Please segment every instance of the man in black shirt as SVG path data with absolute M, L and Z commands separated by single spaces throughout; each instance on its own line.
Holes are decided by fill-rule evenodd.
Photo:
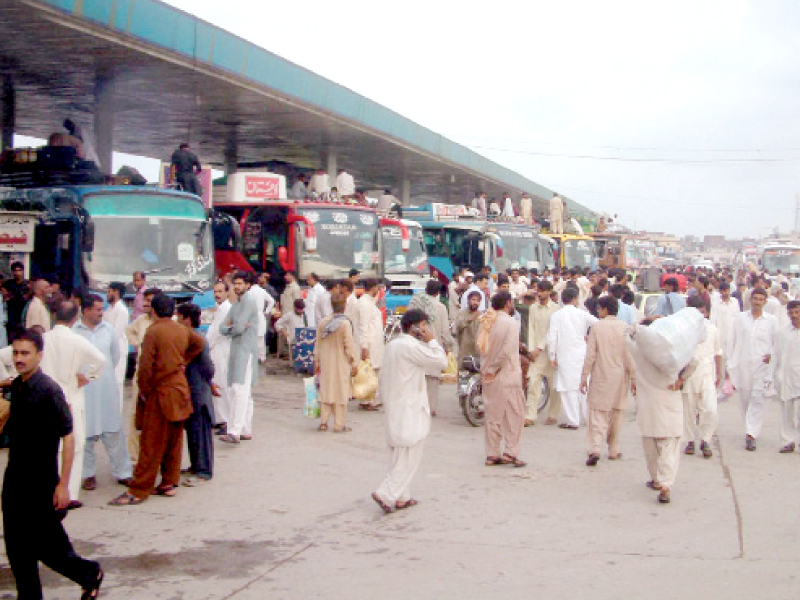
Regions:
M 7 294 L 7 302 L 6 300 L 8 314 L 7 323 L 7 331 L 10 340 L 18 329 L 24 325 L 22 322 L 22 316 L 25 307 L 28 300 L 29 292 L 28 282 L 24 279 L 24 265 L 20 262 L 13 262 L 11 268 L 13 279 L 4 282 L 3 286 Z
M 98 563 L 84 559 L 76 554 L 61 522 L 70 500 L 68 486 L 74 455 L 74 445 L 72 417 L 61 387 L 39 369 L 44 345 L 42 335 L 30 329 L 20 333 L 13 343 L 14 364 L 19 374 L 10 387 L 11 403 L 10 417 L 6 427 L 10 442 L 10 452 L 2 490 L 2 506 L 5 546 L 11 569 L 15 577 L 19 600 L 40 600 L 42 596 L 38 567 L 38 561 L 79 584 L 83 590 L 82 600 L 96 598 L 104 575 Z M 58 444 L 62 444 L 62 469 L 58 476 Z
M 176 151 L 172 154 L 171 163 L 175 170 L 176 181 L 181 184 L 185 191 L 201 196 L 202 190 L 196 175 L 201 172 L 201 165 L 199 160 L 195 154 L 191 151 L 188 143 L 182 143 Z

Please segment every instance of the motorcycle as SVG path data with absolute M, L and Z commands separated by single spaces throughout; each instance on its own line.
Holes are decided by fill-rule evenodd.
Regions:
M 480 370 L 480 357 L 468 355 L 462 359 L 458 375 L 457 392 L 461 408 L 466 419 L 472 426 L 477 427 L 483 426 L 485 417 L 485 410 L 482 391 L 482 380 Z M 537 412 L 541 413 L 548 405 L 550 397 L 550 387 L 548 378 L 542 377 L 542 391 L 537 408 Z
M 479 427 L 483 425 L 485 416 L 482 392 L 482 383 L 480 369 L 480 359 L 476 356 L 468 355 L 463 358 L 460 367 L 458 376 L 457 391 L 461 408 L 466 419 L 472 426 Z

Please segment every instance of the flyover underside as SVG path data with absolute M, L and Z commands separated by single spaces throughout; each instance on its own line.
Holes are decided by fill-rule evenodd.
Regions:
M 280 160 L 308 168 L 325 167 L 328 153 L 335 153 L 338 166 L 348 168 L 361 188 L 401 188 L 405 178 L 411 182 L 411 198 L 456 202 L 468 200 L 479 189 L 498 197 L 505 191 L 516 197 L 523 191 L 410 148 L 398 141 L 304 105 L 203 63 L 147 45 L 135 38 L 64 14 L 32 7 L 21 0 L 0 0 L 0 70 L 12 76 L 15 99 L 15 132 L 43 138 L 56 129 L 67 115 L 72 117 L 91 133 L 96 102 L 95 87 L 99 75 L 113 80 L 113 148 L 118 151 L 167 160 L 178 143 L 189 140 L 205 163 L 224 166 L 226 149 L 235 148 L 238 162 Z M 545 198 L 536 197 L 536 213 L 543 211 Z

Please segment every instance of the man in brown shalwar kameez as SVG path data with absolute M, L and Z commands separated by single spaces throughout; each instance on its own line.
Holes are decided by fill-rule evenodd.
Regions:
M 588 387 L 587 406 L 588 411 L 587 426 L 588 454 L 587 466 L 595 466 L 599 460 L 603 445 L 608 444 L 610 460 L 622 458 L 619 442 L 623 411 L 628 398 L 628 388 L 635 392 L 634 367 L 627 342 L 628 324 L 617 319 L 618 301 L 614 296 L 608 295 L 598 298 L 598 314 L 600 321 L 592 325 L 589 333 L 580 386 L 581 393 L 587 393 Z
M 492 311 L 487 311 L 483 318 L 489 320 L 480 327 L 488 327 L 488 339 L 482 348 L 482 337 L 479 333 L 478 347 L 481 352 L 481 367 L 485 414 L 485 429 L 486 465 L 511 464 L 516 467 L 522 467 L 527 464 L 518 458 L 521 434 L 524 426 L 525 402 L 522 387 L 522 375 L 519 351 L 520 328 L 513 316 L 514 304 L 509 292 L 501 291 L 491 298 Z M 501 444 L 505 439 L 505 452 L 501 454 Z
M 173 497 L 179 484 L 184 427 L 183 422 L 192 412 L 190 392 L 185 373 L 185 366 L 202 352 L 205 345 L 203 336 L 172 320 L 174 309 L 174 300 L 160 293 L 151 302 L 156 320 L 147 330 L 141 347 L 138 376 L 139 396 L 136 409 L 137 428 L 141 430 L 139 459 L 134 471 L 133 480 L 128 491 L 109 503 L 116 506 L 139 504 L 148 498 L 151 493 Z M 155 482 L 160 469 L 161 483 L 154 489 Z
M 321 408 L 321 423 L 318 431 L 327 431 L 331 412 L 334 418 L 334 432 L 346 432 L 352 429 L 345 424 L 348 400 L 353 396 L 351 377 L 355 375 L 357 368 L 357 361 L 351 321 L 343 314 L 346 304 L 346 296 L 334 293 L 331 297 L 331 305 L 334 312 L 320 321 L 317 327 L 317 334 L 314 354 L 315 372 L 319 377 L 319 397 Z

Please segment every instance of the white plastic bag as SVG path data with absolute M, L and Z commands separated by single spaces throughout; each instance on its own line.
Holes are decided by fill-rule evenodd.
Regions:
M 649 326 L 637 326 L 636 337 L 637 344 L 649 362 L 659 369 L 672 377 L 677 377 L 679 373 L 691 360 L 697 347 L 706 338 L 706 330 L 703 322 L 704 318 L 698 310 L 691 307 L 687 307 L 670 316 L 658 319 Z

